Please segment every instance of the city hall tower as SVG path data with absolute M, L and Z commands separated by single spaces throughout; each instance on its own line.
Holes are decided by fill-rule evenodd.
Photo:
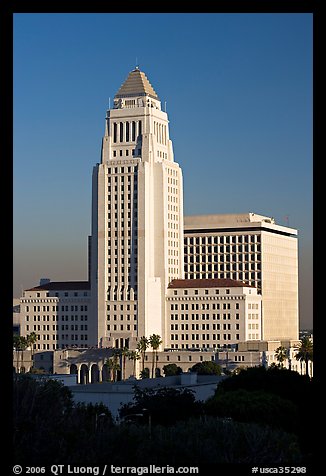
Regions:
M 154 334 L 165 335 L 165 299 L 169 283 L 174 279 L 182 279 L 184 275 L 183 234 L 183 186 L 181 169 L 174 160 L 172 143 L 170 139 L 168 115 L 161 108 L 160 99 L 145 74 L 137 66 L 129 75 L 114 97 L 113 108 L 107 111 L 104 136 L 102 142 L 101 162 L 94 167 L 92 186 L 91 282 L 93 313 L 93 332 L 90 338 L 93 345 L 120 347 L 126 346 L 134 347 L 139 337 Z

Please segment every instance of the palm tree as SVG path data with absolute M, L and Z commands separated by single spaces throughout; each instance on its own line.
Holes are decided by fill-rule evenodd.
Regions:
M 154 376 L 154 372 L 157 359 L 157 351 L 162 341 L 160 336 L 156 334 L 154 334 L 149 337 L 149 341 L 150 345 L 153 350 L 152 369 L 152 379 Z
M 142 370 L 144 370 L 145 354 L 147 349 L 149 345 L 149 340 L 144 336 L 142 337 L 141 337 L 137 345 L 137 350 L 140 352 L 142 361 Z
M 296 353 L 295 358 L 301 362 L 305 362 L 306 371 L 306 375 L 309 375 L 309 361 L 313 361 L 313 344 L 311 340 L 308 336 L 303 336 L 299 345 L 295 347 L 298 352 Z
M 138 351 L 134 350 L 130 351 L 129 350 L 128 358 L 129 360 L 133 360 L 133 376 L 135 376 L 135 373 L 136 361 L 140 359 L 140 355 L 139 355 Z
M 35 332 L 31 332 L 26 338 L 28 347 L 31 347 L 31 355 L 32 367 L 34 366 L 33 361 L 34 348 L 34 344 L 37 342 L 38 338 L 37 334 Z
M 27 340 L 24 336 L 13 335 L 13 346 L 16 352 L 17 362 L 16 367 L 17 365 L 17 373 L 19 373 L 19 352 L 21 352 L 21 361 L 23 364 L 23 353 L 26 349 L 28 347 Z
M 125 373 L 126 361 L 127 356 L 128 358 L 129 353 L 129 349 L 126 347 L 125 347 L 120 351 L 120 355 L 122 356 L 122 379 L 125 379 L 126 377 Z
M 288 357 L 288 353 L 287 349 L 284 346 L 280 346 L 276 349 L 275 354 L 276 359 L 279 363 L 279 365 L 282 369 L 283 367 L 283 363 Z
M 16 374 L 18 374 L 19 358 L 19 354 L 20 340 L 20 336 L 18 335 L 13 335 L 13 349 L 15 350 L 16 354 Z
M 121 369 L 119 361 L 118 363 L 118 358 L 120 354 L 119 352 L 115 351 L 111 357 L 107 359 L 106 364 L 108 368 L 110 377 L 110 381 L 116 382 L 117 376 L 117 371 L 118 371 Z

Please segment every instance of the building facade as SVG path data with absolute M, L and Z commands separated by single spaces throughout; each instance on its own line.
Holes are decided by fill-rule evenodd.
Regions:
M 91 305 L 90 286 L 88 282 L 81 281 L 63 282 L 52 282 L 48 280 L 41 280 L 40 285 L 24 291 L 20 301 L 20 319 L 21 325 L 20 334 L 25 337 L 33 331 L 37 334 L 38 340 L 34 347 L 36 351 L 54 350 L 67 347 L 88 347 L 90 344 L 90 315 Z
M 166 300 L 166 310 L 167 330 L 164 341 L 167 348 L 172 349 L 205 349 L 214 351 L 220 348 L 232 348 L 242 341 L 261 339 L 261 297 L 257 292 L 256 288 L 238 281 L 230 279 L 185 279 L 183 280 L 173 280 L 169 285 Z
M 298 339 L 299 328 L 298 299 L 298 253 L 297 230 L 276 224 L 273 218 L 251 213 L 245 214 L 215 215 L 186 216 L 184 220 L 184 245 L 185 279 L 232 279 L 239 280 L 256 287 L 258 291 L 262 296 L 262 339 L 266 340 L 285 339 Z

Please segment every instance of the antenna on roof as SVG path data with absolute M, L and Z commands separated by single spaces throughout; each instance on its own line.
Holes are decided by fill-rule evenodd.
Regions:
M 137 56 L 136 58 L 136 64 L 135 69 L 139 69 L 138 58 Z

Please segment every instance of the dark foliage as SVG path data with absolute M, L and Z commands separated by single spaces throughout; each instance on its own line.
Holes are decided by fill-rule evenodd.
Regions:
M 148 422 L 149 414 L 151 417 L 151 422 L 153 425 L 160 424 L 165 426 L 174 424 L 175 422 L 188 419 L 191 417 L 199 416 L 202 412 L 202 403 L 195 400 L 194 392 L 186 388 L 180 389 L 176 389 L 164 387 L 158 390 L 150 389 L 141 389 L 135 385 L 134 390 L 134 403 L 122 405 L 119 412 L 121 418 L 134 414 L 144 414 L 143 418 L 137 419 L 144 423 Z
M 276 367 L 271 367 L 267 369 L 261 366 L 241 370 L 237 375 L 233 375 L 220 383 L 219 388 L 228 391 L 242 389 L 250 391 L 257 390 L 263 390 L 269 393 L 276 394 L 281 397 L 289 400 L 294 403 L 299 404 L 311 396 L 312 386 L 311 380 L 306 376 L 287 369 Z
M 220 417 L 229 417 L 237 421 L 249 422 L 253 422 L 267 425 L 287 431 L 294 432 L 298 430 L 299 418 L 297 406 L 288 400 L 264 391 L 250 391 L 240 389 L 238 390 L 217 392 L 215 396 L 209 399 L 205 403 L 205 412 L 209 415 L 214 415 Z
M 190 370 L 193 372 L 195 372 L 200 375 L 221 375 L 222 370 L 220 365 L 212 361 L 202 361 L 204 362 L 199 362 L 192 366 Z
M 15 432 L 14 451 L 14 464 L 36 466 L 57 464 L 86 465 L 103 465 L 108 463 L 123 466 L 142 466 L 150 464 L 183 466 L 208 464 L 245 463 L 256 465 L 288 464 L 299 465 L 302 460 L 296 436 L 268 426 L 232 421 L 201 414 L 202 404 L 195 401 L 193 393 L 188 390 L 179 391 L 163 388 L 157 392 L 136 389 L 135 403 L 125 408 L 126 415 L 130 411 L 140 411 L 144 416 L 144 421 L 126 421 L 118 426 L 113 423 L 109 410 L 103 405 L 94 405 L 74 404 L 69 389 L 54 381 L 36 381 L 27 375 L 14 380 L 14 426 Z M 149 426 L 149 410 L 154 424 Z
M 299 438 L 300 446 L 306 462 L 310 464 L 314 448 L 315 421 L 314 416 L 315 396 L 314 381 L 305 375 L 301 375 L 297 372 L 275 366 L 267 369 L 263 367 L 255 367 L 241 370 L 238 375 L 233 375 L 220 383 L 213 398 L 222 399 L 221 391 L 227 393 L 225 400 L 232 397 L 232 392 L 243 390 L 249 392 L 252 399 L 252 411 L 254 415 L 255 392 L 264 391 L 266 400 L 266 394 L 271 395 L 275 399 L 280 398 L 284 401 L 275 409 L 271 405 L 270 410 L 266 409 L 267 414 L 264 416 L 259 409 L 263 403 L 256 400 L 257 410 L 261 415 L 261 422 L 264 424 L 269 417 L 268 413 L 273 416 L 275 410 L 275 418 L 274 424 L 286 429 L 291 428 Z M 289 419 L 292 420 L 294 415 L 293 410 L 297 415 L 297 421 L 292 428 Z M 286 405 L 292 408 L 291 413 L 282 417 L 282 413 L 286 410 Z M 252 414 L 252 421 L 259 421 Z M 228 416 L 232 417 L 231 409 Z M 236 410 L 241 412 L 240 407 Z M 241 406 L 240 400 L 238 405 Z M 269 424 L 273 424 L 272 420 Z
M 163 371 L 165 376 L 172 376 L 179 375 L 183 372 L 181 367 L 176 365 L 175 363 L 171 363 L 164 366 L 163 367 Z
M 15 460 L 23 464 L 37 465 L 41 464 L 60 464 L 62 458 L 66 458 L 70 454 L 79 454 L 79 450 L 86 451 L 80 445 L 87 442 L 104 424 L 111 426 L 113 422 L 110 411 L 103 405 L 88 405 L 80 404 L 74 405 L 70 390 L 59 382 L 54 380 L 36 380 L 27 374 L 14 379 L 13 406 L 13 430 Z

